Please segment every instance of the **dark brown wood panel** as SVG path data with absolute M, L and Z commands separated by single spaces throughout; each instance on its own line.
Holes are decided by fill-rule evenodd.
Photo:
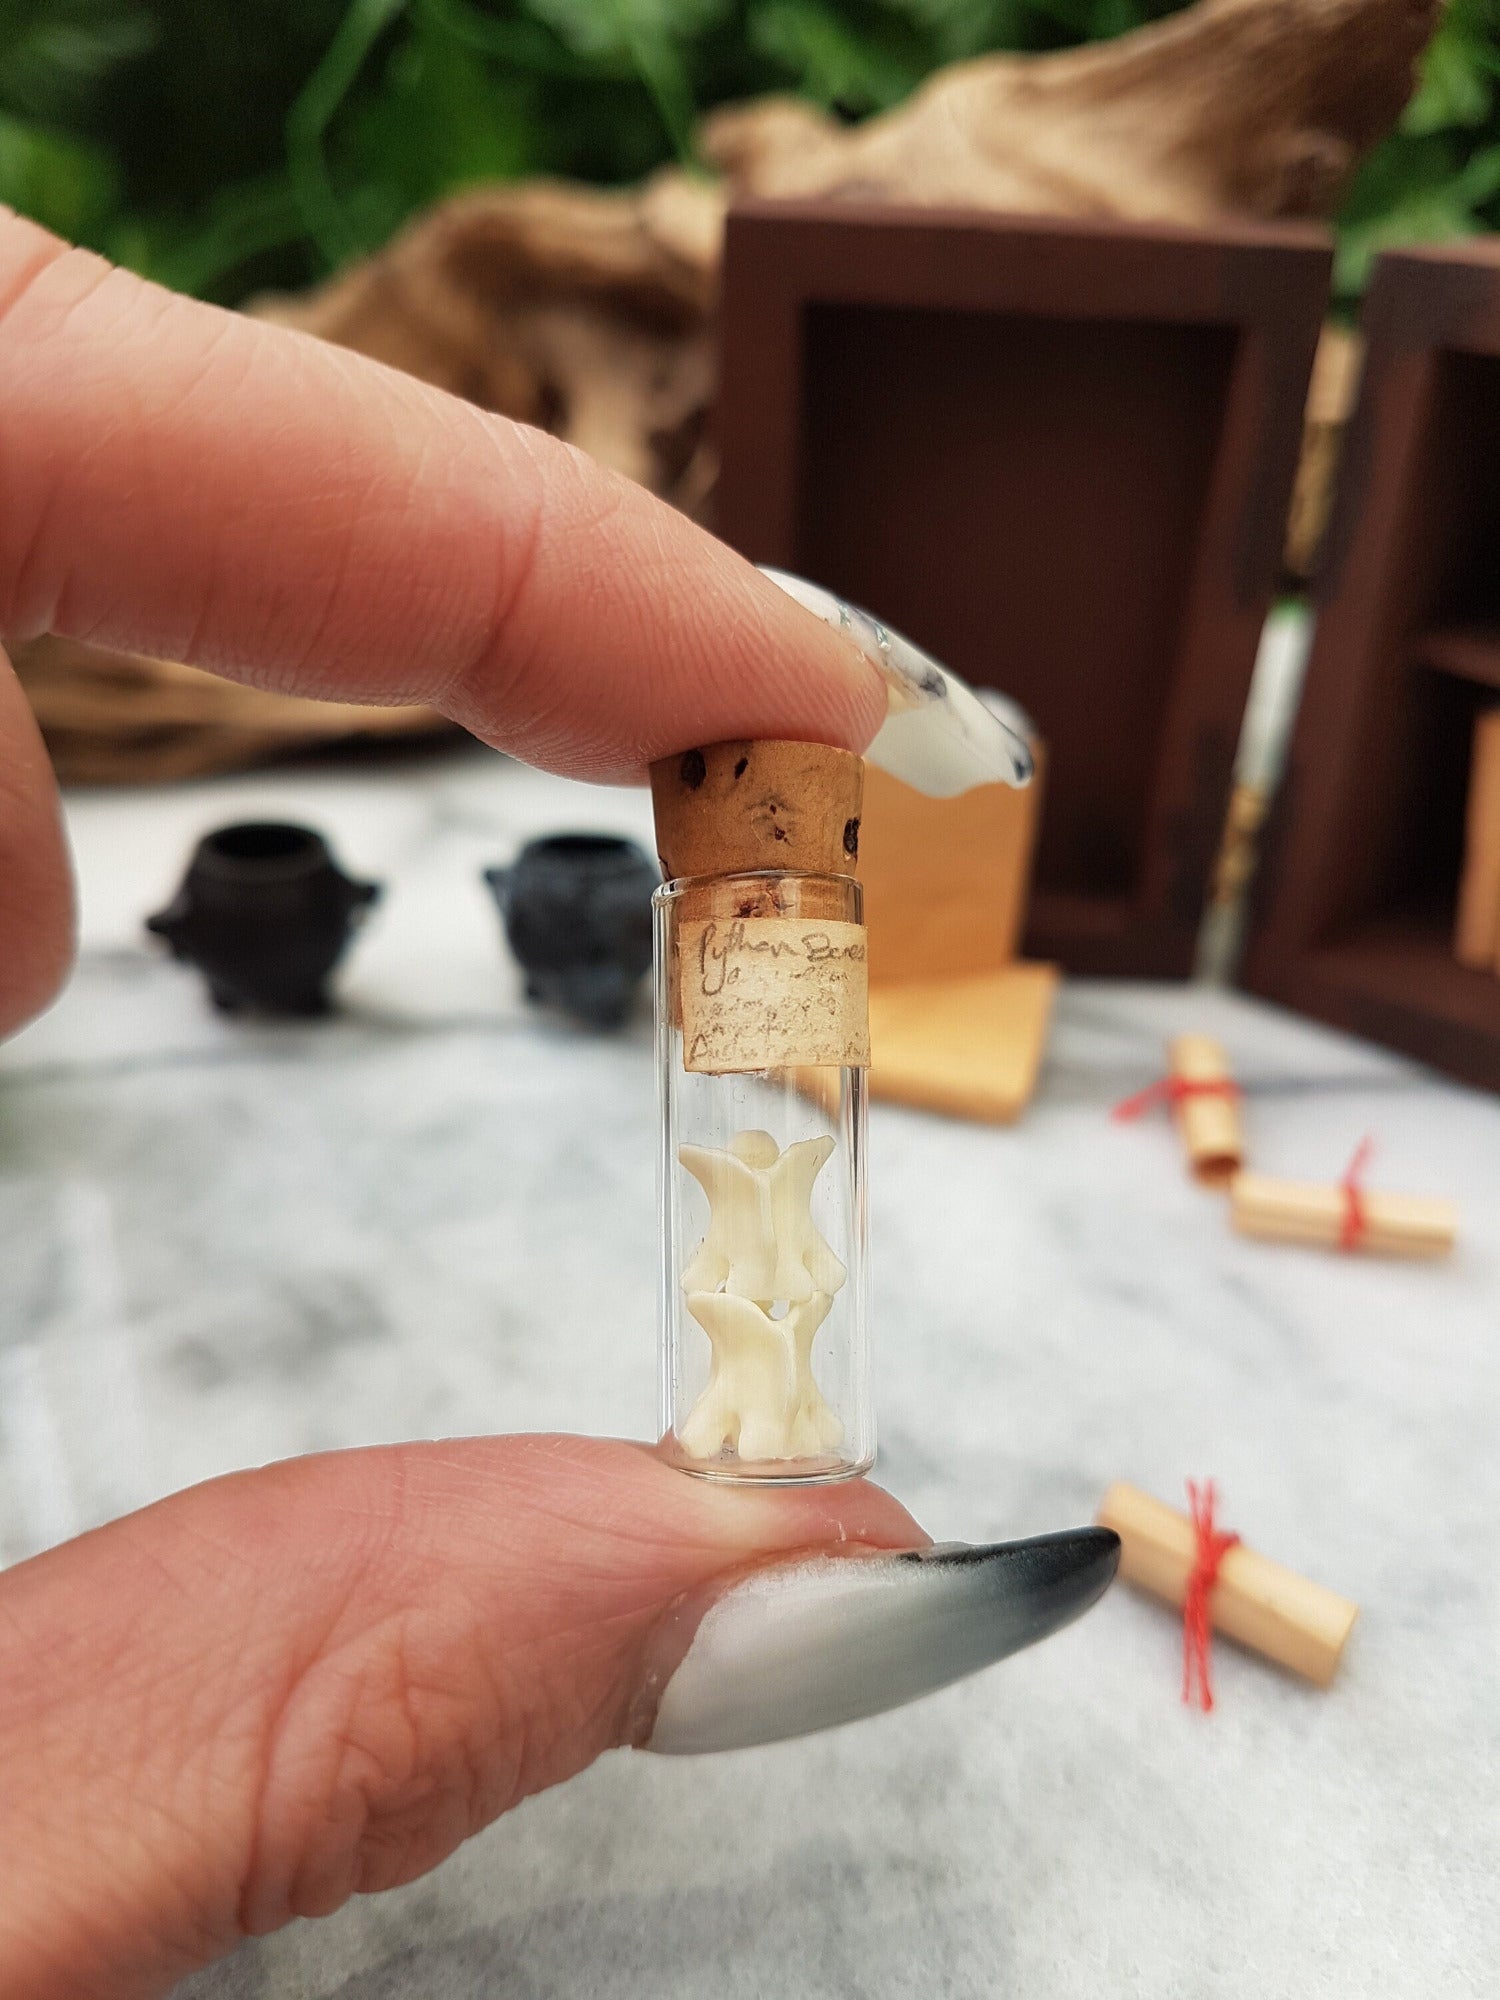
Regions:
M 1181 977 L 1190 969 L 1260 627 L 1275 584 L 1308 371 L 1326 296 L 1328 245 L 1320 231 L 1243 228 L 1219 234 L 935 211 L 757 204 L 731 215 L 726 249 L 719 528 L 746 553 L 802 572 L 876 611 L 978 684 L 1004 688 L 1032 711 L 1049 745 L 1049 779 L 1026 948 L 1080 971 Z
M 1474 718 L 1500 697 L 1500 251 L 1483 242 L 1456 250 L 1401 252 L 1380 260 L 1365 307 L 1367 356 L 1317 592 L 1318 626 L 1284 783 L 1271 818 L 1258 879 L 1245 983 L 1258 992 L 1394 1046 L 1475 1082 L 1500 1090 L 1500 978 L 1456 963 L 1452 945 Z

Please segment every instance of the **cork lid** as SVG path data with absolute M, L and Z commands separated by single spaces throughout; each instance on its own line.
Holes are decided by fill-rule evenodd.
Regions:
M 668 879 L 780 869 L 808 874 L 853 876 L 856 872 L 864 769 L 862 760 L 850 752 L 815 743 L 743 740 L 695 748 L 652 764 L 650 774 L 658 849 Z

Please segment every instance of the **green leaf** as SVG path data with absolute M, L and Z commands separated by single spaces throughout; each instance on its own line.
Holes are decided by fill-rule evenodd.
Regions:
M 0 113 L 0 201 L 72 241 L 93 242 L 116 204 L 119 189 L 117 165 L 104 150 L 64 133 Z
M 423 21 L 475 53 L 499 60 L 510 70 L 585 81 L 604 76 L 626 77 L 635 73 L 627 55 L 582 57 L 549 28 L 537 20 L 498 16 L 467 0 L 417 0 L 417 13 Z
M 377 39 L 402 10 L 406 0 L 351 0 L 332 41 L 289 110 L 286 121 L 287 172 L 308 233 L 332 267 L 361 249 L 374 246 L 361 238 L 335 190 L 326 155 L 325 135 Z
M 1383 250 L 1407 244 L 1458 241 L 1482 232 L 1487 225 L 1479 212 L 1481 205 L 1500 192 L 1500 149 L 1499 145 L 1473 157 L 1463 171 L 1437 185 L 1415 187 L 1398 200 L 1361 221 L 1347 225 L 1340 234 L 1335 263 L 1335 290 L 1342 295 L 1362 292 L 1374 260 Z
M 1482 32 L 1466 20 L 1461 12 L 1447 15 L 1423 57 L 1421 85 L 1401 116 L 1400 131 L 1415 137 L 1454 127 L 1476 127 L 1487 121 L 1493 105 L 1496 70 L 1495 50 Z
M 584 57 L 627 62 L 654 104 L 672 148 L 682 163 L 692 159 L 692 129 L 697 109 L 683 48 L 727 19 L 732 0 L 529 0 L 529 11 L 553 30 L 563 43 Z
M 800 92 L 826 105 L 861 111 L 884 109 L 907 95 L 921 79 L 922 68 L 903 61 L 873 35 L 855 35 L 832 8 L 815 0 L 775 0 L 752 11 L 749 27 L 752 46 L 788 71 Z
M 585 55 L 630 55 L 638 39 L 684 43 L 721 24 L 731 12 L 731 0 L 527 0 L 527 11 L 551 28 L 565 45 Z
M 102 85 L 118 66 L 150 48 L 156 39 L 156 23 L 148 10 L 133 0 L 0 0 L 0 104 L 14 114 L 45 120 L 62 120 L 84 113 L 96 103 Z
M 391 228 L 413 210 L 462 187 L 485 181 L 510 179 L 536 167 L 538 103 L 528 78 L 492 78 L 483 60 L 423 19 L 389 56 L 379 87 L 351 114 L 349 139 L 340 152 L 350 183 L 380 197 Z
M 1455 182 L 1455 193 L 1476 213 L 1500 193 L 1500 142 L 1479 150 L 1472 155 Z
M 885 10 L 905 21 L 926 44 L 932 66 L 972 57 L 1007 42 L 1003 24 L 1018 11 L 1024 13 L 1026 0 L 883 0 Z
M 302 242 L 305 232 L 301 214 L 284 171 L 230 186 L 216 193 L 204 211 L 190 219 L 172 216 L 133 217 L 115 226 L 104 246 L 115 260 L 173 289 L 200 295 L 217 293 L 236 273 L 266 254 Z

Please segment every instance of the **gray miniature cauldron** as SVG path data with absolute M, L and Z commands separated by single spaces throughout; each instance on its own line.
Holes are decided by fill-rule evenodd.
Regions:
M 249 821 L 220 828 L 200 840 L 172 904 L 145 920 L 147 929 L 168 941 L 174 958 L 194 964 L 204 976 L 214 1005 L 221 1010 L 307 1016 L 328 1011 L 327 981 L 357 924 L 381 892 L 378 885 L 353 880 L 340 870 L 321 834 L 300 825 Z
M 488 869 L 483 876 L 502 914 L 508 943 L 525 976 L 527 998 L 556 1005 L 593 1028 L 612 1029 L 623 1025 L 652 958 L 652 896 L 661 879 L 656 865 L 636 843 L 611 835 L 566 833 L 535 840 L 522 849 L 512 867 Z

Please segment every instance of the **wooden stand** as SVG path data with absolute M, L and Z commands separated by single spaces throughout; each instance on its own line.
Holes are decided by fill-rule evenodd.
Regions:
M 979 786 L 951 798 L 930 798 L 875 767 L 866 767 L 859 866 L 869 927 L 871 985 L 943 980 L 996 971 L 1015 958 L 1023 925 L 1046 773 L 1045 747 L 1033 743 L 1037 769 L 1031 785 L 1020 790 L 1000 783 Z
M 946 980 L 871 988 L 869 1000 L 872 1064 L 869 1081 L 872 1096 L 984 1122 L 1009 1123 L 1021 1114 L 1034 1092 L 1058 981 L 1056 967 L 1022 963 L 995 972 Z
M 1479 239 L 1460 246 L 1389 254 L 1378 265 L 1364 312 L 1365 368 L 1324 553 L 1316 637 L 1285 779 L 1268 823 L 1243 980 L 1253 991 L 1400 1049 L 1474 1082 L 1500 1090 L 1500 978 L 1454 959 L 1455 926 L 1475 721 L 1500 686 L 1500 243 Z
M 987 1122 L 1009 1123 L 1023 1111 L 1035 1088 L 1057 984 L 1055 967 L 1013 962 L 1023 922 L 1047 760 L 1037 744 L 1037 776 L 1027 789 L 988 784 L 949 799 L 931 799 L 875 768 L 867 769 L 860 846 L 869 942 L 872 1096 Z
M 978 686 L 999 686 L 1029 709 L 1050 749 L 1050 774 L 1024 949 L 1080 973 L 1186 977 L 1224 822 L 1240 722 L 1262 624 L 1277 580 L 1307 383 L 1327 293 L 1329 246 L 1323 231 L 1290 225 L 1192 229 L 832 202 L 747 204 L 730 214 L 725 251 L 718 528 L 738 549 L 833 587 L 894 624 Z

